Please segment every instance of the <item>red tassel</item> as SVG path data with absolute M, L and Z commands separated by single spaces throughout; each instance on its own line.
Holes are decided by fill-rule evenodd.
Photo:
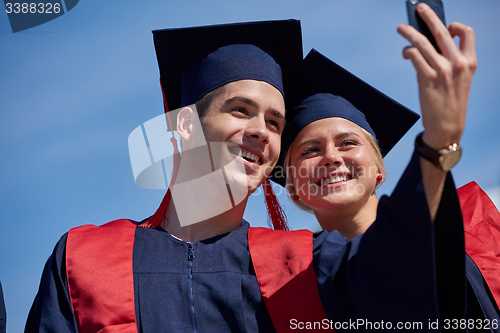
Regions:
M 287 224 L 286 215 L 283 209 L 279 203 L 277 198 L 274 192 L 271 183 L 267 177 L 262 184 L 264 192 L 265 198 L 265 202 L 268 213 L 268 224 L 270 228 L 272 226 L 274 230 L 282 230 L 286 231 L 290 230 Z

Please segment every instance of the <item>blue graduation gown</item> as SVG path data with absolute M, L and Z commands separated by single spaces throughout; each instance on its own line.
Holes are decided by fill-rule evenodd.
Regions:
M 422 183 L 418 156 L 414 155 L 392 196 L 380 198 L 376 222 L 364 234 L 348 242 L 337 232 L 315 234 L 313 260 L 323 307 L 338 331 L 354 328 L 351 323 L 355 320 L 359 331 L 374 331 L 374 325 L 390 324 L 393 330 L 400 323 L 414 323 L 414 330 L 437 332 L 428 325 L 439 318 L 439 311 L 451 306 L 442 295 L 456 294 L 456 300 L 465 299 L 465 279 L 463 271 L 458 283 L 449 285 L 440 281 L 457 270 L 436 271 L 436 260 L 444 256 L 434 248 L 434 230 L 428 211 L 424 188 Z M 240 228 L 230 233 L 191 244 L 178 240 L 162 229 L 136 228 L 133 261 L 135 309 L 139 332 L 273 332 L 274 328 L 261 296 L 248 248 L 248 223 L 244 222 Z M 56 246 L 44 269 L 39 291 L 30 312 L 25 332 L 76 332 L 77 328 L 69 299 L 65 269 L 65 246 L 68 235 L 64 235 Z M 458 203 L 451 175 L 446 181 L 442 204 Z M 463 302 L 454 308 L 464 312 L 465 306 Z M 461 223 L 452 227 L 461 229 Z M 457 286 L 463 287 L 457 293 Z

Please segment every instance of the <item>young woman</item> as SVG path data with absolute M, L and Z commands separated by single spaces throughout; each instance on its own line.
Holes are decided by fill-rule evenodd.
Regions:
M 411 126 L 411 121 L 402 124 L 401 118 L 412 118 L 406 109 L 370 87 L 313 50 L 308 56 L 288 84 L 289 125 L 282 137 L 282 163 L 286 170 L 286 186 L 292 200 L 300 207 L 314 213 L 323 228 L 333 233 L 342 234 L 347 240 L 349 255 L 348 263 L 343 266 L 322 265 L 320 260 L 316 260 L 316 270 L 322 302 L 328 310 L 333 298 L 340 296 L 355 298 L 350 304 L 354 306 L 357 301 L 375 305 L 375 297 L 385 306 L 393 302 L 395 311 L 411 305 L 411 294 L 427 293 L 436 288 L 440 322 L 429 321 L 428 328 L 455 329 L 498 329 L 498 308 L 486 284 L 479 273 L 483 286 L 478 288 L 477 278 L 469 273 L 479 270 L 471 259 L 464 260 L 465 249 L 460 207 L 450 171 L 460 157 L 461 149 L 458 143 L 463 132 L 469 91 L 476 63 L 473 29 L 454 22 L 448 30 L 436 21 L 435 14 L 419 5 L 421 15 L 431 27 L 443 52 L 439 55 L 425 38 L 409 26 L 401 26 L 398 31 L 417 47 L 406 48 L 403 56 L 412 60 L 417 69 L 424 130 L 415 140 L 415 151 L 407 169 L 390 197 L 377 198 L 374 192 L 386 177 L 382 158 Z M 349 285 L 362 284 L 364 280 L 381 279 L 390 275 L 391 271 L 401 279 L 394 286 L 406 298 L 398 298 L 396 293 L 369 291 L 364 299 L 350 288 L 349 294 L 341 295 L 326 275 L 341 267 L 343 279 L 351 279 Z M 412 261 L 430 264 L 419 274 L 432 276 L 435 284 L 413 283 L 415 272 L 410 270 L 411 266 L 398 264 Z M 454 35 L 460 36 L 461 50 L 457 50 L 452 39 Z M 342 310 L 327 313 L 335 319 Z M 372 271 L 362 267 L 369 265 L 370 260 L 374 262 Z M 415 247 L 421 249 L 421 256 L 411 251 Z

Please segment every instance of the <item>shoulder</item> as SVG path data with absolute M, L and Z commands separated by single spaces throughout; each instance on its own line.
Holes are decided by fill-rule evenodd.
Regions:
M 93 225 L 84 225 L 70 229 L 67 235 L 68 242 L 72 242 L 76 239 L 80 239 L 89 241 L 93 241 L 94 238 L 89 238 L 92 236 L 101 236 L 107 238 L 109 237 L 114 238 L 119 237 L 123 234 L 129 234 L 133 232 L 135 233 L 135 230 L 139 223 L 126 219 L 119 219 L 104 224 L 99 226 Z
M 313 233 L 314 245 L 314 249 L 315 251 L 320 249 L 324 244 L 331 243 L 339 244 L 344 245 L 348 243 L 347 238 L 344 237 L 341 233 L 336 230 L 329 232 L 325 230 L 321 230 L 323 231 Z
M 135 233 L 138 223 L 127 219 L 119 219 L 99 226 L 91 225 L 85 225 L 74 228 L 69 231 L 67 235 L 66 248 L 66 252 L 77 253 L 81 253 L 91 249 L 93 253 L 98 249 L 107 250 L 108 253 L 111 248 L 121 247 L 133 244 Z
M 80 226 L 70 229 L 69 233 L 78 232 L 83 232 L 91 230 L 97 230 L 95 229 L 105 230 L 107 231 L 111 229 L 119 229 L 134 228 L 140 224 L 140 223 L 127 219 L 118 219 L 98 226 L 89 224 Z
M 297 230 L 291 231 L 273 230 L 261 227 L 250 227 L 248 233 L 248 240 L 250 249 L 260 247 L 264 248 L 268 251 L 272 249 L 281 251 L 285 250 L 285 252 L 302 248 L 306 248 L 310 251 L 312 250 L 313 238 L 313 233 L 308 230 Z

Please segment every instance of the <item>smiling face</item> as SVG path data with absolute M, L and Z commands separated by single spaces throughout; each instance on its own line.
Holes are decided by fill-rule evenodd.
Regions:
M 315 211 L 323 209 L 340 209 L 350 207 L 354 209 L 360 209 L 374 193 L 377 183 L 384 174 L 382 162 L 377 163 L 373 145 L 366 133 L 357 125 L 350 121 L 343 118 L 332 117 L 315 121 L 306 126 L 297 136 L 290 148 L 288 169 L 293 187 L 291 189 L 292 194 L 299 196 L 300 200 Z
M 265 82 L 253 80 L 240 80 L 225 85 L 223 92 L 214 98 L 206 114 L 201 118 L 201 122 L 207 143 L 225 143 L 224 147 L 213 162 L 216 169 L 226 165 L 236 158 L 244 167 L 245 173 L 241 175 L 231 175 L 235 177 L 244 177 L 250 193 L 254 192 L 272 170 L 278 159 L 280 151 L 280 138 L 285 125 L 285 109 L 283 97 L 277 88 Z

